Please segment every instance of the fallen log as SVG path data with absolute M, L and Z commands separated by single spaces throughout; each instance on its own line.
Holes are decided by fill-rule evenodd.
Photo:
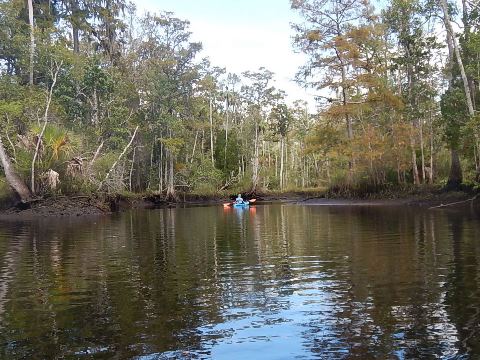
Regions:
M 452 206 L 464 203 L 471 202 L 472 202 L 477 199 L 480 195 L 480 194 L 478 194 L 473 197 L 469 199 L 461 201 L 453 202 L 454 203 L 443 204 L 436 206 L 430 207 L 429 210 L 434 209 L 446 207 Z

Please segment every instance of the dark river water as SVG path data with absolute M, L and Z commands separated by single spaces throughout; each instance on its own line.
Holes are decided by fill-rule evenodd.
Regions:
M 136 211 L 96 218 L 54 219 L 0 223 L 0 359 L 8 359 L 188 359 L 480 359 L 480 213 L 468 207 L 463 210 L 423 210 L 411 207 L 335 207 L 276 204 L 247 209 L 224 209 L 220 206 Z

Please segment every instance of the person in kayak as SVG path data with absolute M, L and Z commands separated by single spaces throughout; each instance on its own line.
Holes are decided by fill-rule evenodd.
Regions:
M 243 198 L 242 198 L 241 194 L 238 194 L 237 198 L 235 199 L 235 203 L 238 204 L 243 204 L 244 202 Z

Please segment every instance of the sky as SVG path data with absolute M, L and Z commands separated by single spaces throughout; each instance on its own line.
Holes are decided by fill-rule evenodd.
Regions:
M 172 11 L 178 18 L 189 20 L 191 24 L 192 40 L 202 42 L 203 48 L 202 57 L 208 57 L 213 66 L 225 67 L 228 72 L 239 74 L 248 70 L 255 71 L 262 66 L 275 73 L 275 86 L 287 92 L 290 103 L 297 99 L 309 101 L 309 107 L 314 107 L 313 90 L 304 90 L 293 81 L 296 71 L 306 60 L 305 55 L 294 53 L 291 39 L 294 33 L 289 24 L 299 20 L 297 14 L 291 9 L 289 0 L 134 0 L 140 15 L 147 11 L 151 12 Z

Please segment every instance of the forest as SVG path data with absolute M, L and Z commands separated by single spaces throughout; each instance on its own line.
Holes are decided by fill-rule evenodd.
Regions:
M 24 202 L 39 196 L 108 193 L 156 193 L 173 200 L 181 193 L 210 194 L 239 192 L 288 191 L 317 188 L 344 189 L 366 188 L 373 189 L 434 185 L 455 189 L 466 185 L 475 187 L 480 178 L 480 44 L 480 4 L 475 0 L 452 2 L 445 0 L 388 0 L 376 9 L 368 0 L 291 0 L 291 11 L 301 20 L 291 24 L 292 51 L 303 53 L 307 61 L 292 78 L 316 94 L 317 110 L 313 112 L 304 99 L 288 100 L 286 92 L 274 86 L 275 73 L 263 67 L 237 74 L 211 63 L 199 42 L 192 41 L 188 20 L 177 18 L 171 11 L 139 15 L 134 4 L 120 0 L 0 0 L 0 195 L 7 196 L 13 192 Z

